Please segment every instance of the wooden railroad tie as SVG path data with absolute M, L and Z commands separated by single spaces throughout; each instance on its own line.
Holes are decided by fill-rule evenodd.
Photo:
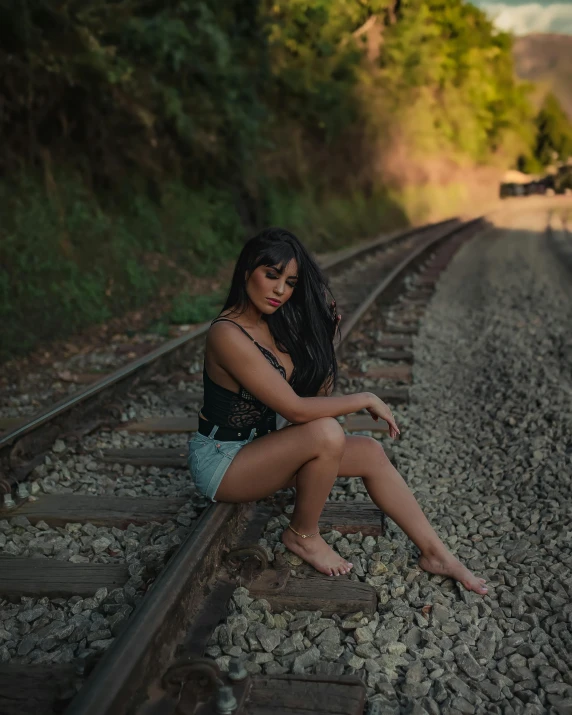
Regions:
M 186 447 L 178 448 L 140 448 L 112 449 L 103 451 L 102 461 L 106 463 L 127 464 L 138 466 L 155 466 L 161 468 L 188 468 Z
M 179 448 L 132 448 L 103 450 L 101 460 L 106 463 L 127 464 L 137 466 L 155 466 L 161 468 L 187 468 L 187 447 L 183 445 Z M 343 426 L 349 432 L 371 431 L 375 432 L 388 432 L 388 424 L 382 420 L 376 422 L 368 415 L 350 415 Z M 407 403 L 409 398 L 407 389 L 401 388 L 381 389 L 373 387 L 370 391 L 381 399 L 390 403 L 399 404 Z M 189 430 L 185 427 L 180 433 L 189 433 L 193 430 Z
M 204 396 L 202 392 L 194 392 L 181 390 L 177 390 L 166 396 L 166 401 L 170 404 L 178 408 L 182 408 L 197 404 L 202 405 Z M 390 335 L 377 342 L 380 347 L 401 350 L 409 356 L 412 347 L 412 339 L 410 336 L 398 335 Z M 385 388 L 375 388 L 381 391 L 379 395 L 381 399 L 394 404 L 400 404 L 408 401 L 408 393 L 401 388 L 383 387 Z M 117 429 L 125 429 L 125 423 L 117 427 Z M 335 392 L 336 397 L 343 393 Z
M 409 391 L 407 387 L 399 386 L 397 387 L 374 387 L 369 389 L 369 391 L 376 395 L 381 399 L 391 405 L 405 404 L 409 403 Z
M 250 592 L 254 597 L 267 599 L 271 606 L 273 612 L 277 612 L 297 610 L 320 610 L 325 618 L 337 614 L 343 616 L 362 611 L 366 616 L 373 616 L 377 607 L 377 597 L 375 589 L 366 583 L 351 580 L 347 577 L 331 577 L 318 575 L 307 578 L 296 578 L 290 577 L 282 589 L 276 591 L 263 585 L 250 584 Z
M 404 350 L 413 347 L 413 341 L 411 337 L 407 335 L 391 335 L 389 336 L 385 336 L 376 342 L 376 345 L 382 348 L 392 348 Z
M 235 715 L 268 715 L 272 713 L 279 715 L 310 713 L 314 715 L 362 715 L 365 706 L 366 690 L 364 683 L 355 676 L 297 675 L 265 676 L 259 675 L 253 677 L 242 707 L 235 711 Z M 206 715 L 215 712 L 210 709 L 200 710 L 198 713 Z
M 196 432 L 198 428 L 198 417 L 160 417 L 158 418 L 150 418 L 141 422 L 131 423 L 120 428 L 131 432 L 166 434 L 190 434 Z M 388 431 L 388 424 L 382 420 L 376 422 L 370 416 L 362 415 L 349 415 L 343 425 L 348 432 L 352 432 L 365 430 L 380 431 Z M 106 450 L 104 454 L 108 457 L 112 453 L 118 450 Z M 245 429 L 244 436 L 248 435 L 250 430 Z M 177 454 L 183 454 L 183 451 L 179 450 Z M 399 374 L 404 375 L 403 370 Z M 361 376 L 361 372 L 356 374 Z
M 42 521 L 52 527 L 61 527 L 68 523 L 89 523 L 100 526 L 124 528 L 129 524 L 145 524 L 153 521 L 162 522 L 175 517 L 180 509 L 188 500 L 184 498 L 175 498 L 96 496 L 71 494 L 41 495 L 33 502 L 25 501 L 18 508 L 2 515 L 7 517 L 26 516 L 32 525 Z M 367 502 L 327 502 L 323 510 L 319 523 L 322 530 L 334 529 L 344 534 L 361 532 L 365 535 L 377 535 L 381 534 L 380 512 L 374 504 Z M 1 562 L 7 565 L 15 559 L 11 558 Z
M 415 290 L 412 290 L 406 293 L 404 297 L 406 301 L 418 301 L 421 303 L 427 303 L 430 299 L 432 295 L 432 291 L 429 289 L 419 289 Z
M 69 523 L 89 523 L 99 526 L 115 527 L 123 529 L 130 524 L 147 524 L 151 522 L 162 522 L 175 517 L 180 509 L 188 500 L 184 498 L 160 497 L 132 497 L 98 496 L 75 494 L 41 494 L 36 500 L 23 502 L 17 509 L 9 512 L 6 516 L 26 516 L 32 525 L 42 521 L 52 527 L 62 527 Z
M 406 335 L 416 335 L 418 332 L 418 325 L 413 325 L 391 324 L 387 323 L 384 328 L 384 331 L 390 333 Z
M 356 370 L 348 372 L 351 378 L 374 379 L 385 379 L 408 384 L 412 382 L 412 370 L 411 365 L 381 365 L 370 367 L 365 373 Z
M 75 670 L 76 666 L 72 663 L 66 664 L 35 665 L 15 663 L 2 663 L 0 667 L 0 712 L 4 715 L 24 715 L 28 713 L 36 713 L 40 715 L 44 713 L 61 712 L 52 708 L 55 703 L 61 704 L 69 699 L 69 693 L 74 691 L 73 687 L 77 677 Z
M 121 586 L 129 580 L 128 566 L 121 564 L 76 564 L 52 559 L 30 558 L 16 558 L 0 558 L 0 595 L 8 597 L 30 596 L 39 597 L 47 596 L 52 597 L 91 596 L 99 589 L 105 587 L 112 590 Z
M 9 557 L 1 560 L 0 594 L 4 596 L 31 595 L 51 596 L 92 595 L 101 587 L 116 588 L 128 580 L 128 569 L 122 564 L 77 564 L 51 559 Z M 124 526 L 128 523 L 141 523 L 147 520 L 168 518 L 173 515 L 175 507 L 186 501 L 173 499 L 123 498 L 74 495 L 46 495 L 35 502 L 25 503 L 11 514 L 26 515 L 32 524 L 44 519 L 51 527 L 73 521 L 111 526 Z M 306 579 L 292 579 L 292 583 L 282 592 L 265 594 L 277 608 L 286 609 L 295 601 L 306 604 L 297 608 L 323 610 L 321 603 L 329 598 L 331 613 L 348 608 L 350 612 L 375 610 L 374 591 L 362 583 L 343 579 L 333 581 L 330 577 L 311 578 L 311 596 L 304 592 Z M 361 503 L 326 503 L 319 523 L 322 530 L 336 529 L 344 534 L 360 532 L 366 535 L 379 535 L 381 531 L 380 511 L 373 504 Z M 150 509 L 150 502 L 165 502 L 165 509 L 161 510 L 155 505 Z M 331 593 L 333 587 L 339 588 L 339 592 Z M 146 503 L 145 509 L 140 507 L 139 502 Z M 116 502 L 114 509 L 109 506 L 112 501 Z
M 223 675 L 223 682 L 230 685 L 236 700 L 236 705 L 232 715 L 363 715 L 366 698 L 366 689 L 364 683 L 356 676 L 346 676 L 289 674 L 287 675 L 253 675 L 237 682 Z M 213 715 L 222 711 L 215 708 L 216 688 L 212 687 L 206 692 L 204 685 L 198 696 L 196 687 L 180 687 L 176 697 L 179 704 L 178 712 L 191 712 L 195 715 Z M 163 713 L 173 713 L 173 692 L 156 702 L 154 712 Z M 192 674 L 192 659 L 187 666 Z M 203 661 L 200 667 L 205 668 Z
M 381 360 L 385 360 L 389 362 L 413 362 L 413 354 L 410 350 L 396 349 L 390 350 L 379 350 L 375 353 L 375 357 Z

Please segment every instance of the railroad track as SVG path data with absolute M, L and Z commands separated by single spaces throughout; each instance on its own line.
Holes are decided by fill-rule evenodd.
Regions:
M 131 574 L 123 563 L 82 563 L 13 557 L 3 563 L 0 597 L 75 597 L 92 608 L 105 607 L 117 626 L 113 642 L 98 663 L 96 656 L 69 663 L 30 666 L 6 665 L 0 671 L 0 711 L 25 713 L 32 697 L 33 712 L 105 713 L 270 712 L 282 707 L 285 713 L 312 699 L 312 712 L 363 713 L 366 692 L 360 679 L 304 675 L 251 675 L 233 660 L 227 676 L 213 660 L 202 658 L 212 632 L 226 613 L 227 605 L 238 584 L 247 585 L 251 593 L 266 599 L 275 610 L 322 610 L 322 614 L 375 613 L 375 590 L 364 582 L 341 578 L 334 585 L 328 578 L 293 579 L 289 564 L 278 558 L 269 564 L 268 552 L 257 543 L 267 523 L 285 510 L 287 494 L 256 505 L 209 504 L 198 518 L 178 549 L 165 552 L 159 568 L 137 575 L 140 584 L 149 581 L 146 597 L 122 603 L 121 588 Z M 407 401 L 407 385 L 411 380 L 411 340 L 436 279 L 460 243 L 481 226 L 480 220 L 463 224 L 455 220 L 432 225 L 361 247 L 325 264 L 344 317 L 339 351 L 342 369 L 341 390 L 370 389 L 394 405 Z M 22 530 L 37 525 L 64 530 L 69 523 L 120 529 L 172 520 L 184 504 L 185 498 L 95 496 L 72 494 L 49 494 L 30 499 L 26 480 L 56 441 L 75 440 L 77 445 L 92 431 L 117 419 L 119 399 L 150 383 L 165 384 L 164 375 L 190 360 L 200 364 L 201 340 L 207 328 L 171 342 L 0 436 L 3 482 L 9 497 L 0 519 L 19 517 Z M 340 505 L 332 501 L 324 510 L 320 526 L 345 533 L 381 534 L 385 526 L 379 512 L 362 503 Z M 156 447 L 99 451 L 97 457 L 114 465 L 186 467 L 184 449 Z M 122 425 L 129 434 L 187 434 L 197 427 L 191 416 L 155 417 Z M 347 431 L 385 430 L 365 415 L 352 415 L 344 422 Z M 341 710 L 324 710 L 321 703 L 325 689 L 340 704 Z M 193 410 L 201 403 L 201 388 L 184 393 Z M 377 314 L 372 318 L 374 304 L 383 313 L 381 333 Z M 188 387 L 198 387 L 194 373 Z

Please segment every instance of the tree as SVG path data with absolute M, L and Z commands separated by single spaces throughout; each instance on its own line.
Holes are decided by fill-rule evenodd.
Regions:
M 557 161 L 566 161 L 572 154 L 572 125 L 556 97 L 551 92 L 546 97 L 536 119 L 537 134 L 536 139 L 535 155 L 539 162 L 544 166 Z

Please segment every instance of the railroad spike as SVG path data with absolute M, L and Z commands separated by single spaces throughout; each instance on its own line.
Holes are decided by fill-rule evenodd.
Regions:
M 220 715 L 230 715 L 237 709 L 238 703 L 235 697 L 231 686 L 222 686 L 218 688 L 216 698 L 216 712 Z
M 228 678 L 233 681 L 241 681 L 248 677 L 248 673 L 245 668 L 243 662 L 236 658 L 232 658 L 229 663 Z
M 15 508 L 16 504 L 13 498 L 11 493 L 9 492 L 10 493 L 5 493 L 3 496 L 3 505 L 5 509 L 11 510 Z

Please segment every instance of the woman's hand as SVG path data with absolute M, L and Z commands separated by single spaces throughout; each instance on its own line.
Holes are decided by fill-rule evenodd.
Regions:
M 367 410 L 375 421 L 376 421 L 380 418 L 384 419 L 389 425 L 389 436 L 395 439 L 400 433 L 392 413 L 388 405 L 375 395 L 372 393 L 367 393 L 370 398 L 370 404 L 366 406 Z

